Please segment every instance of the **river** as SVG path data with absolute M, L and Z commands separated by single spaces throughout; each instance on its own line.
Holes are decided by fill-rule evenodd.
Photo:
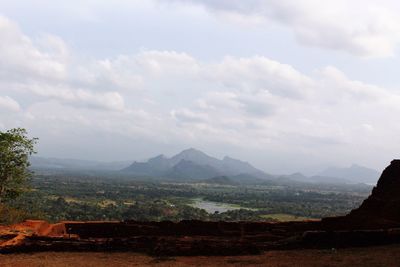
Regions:
M 200 198 L 197 198 L 192 200 L 194 201 L 190 206 L 206 210 L 208 213 L 212 214 L 216 212 L 216 211 L 220 213 L 225 212 L 230 210 L 234 210 L 243 208 L 239 206 L 226 203 L 207 201 Z

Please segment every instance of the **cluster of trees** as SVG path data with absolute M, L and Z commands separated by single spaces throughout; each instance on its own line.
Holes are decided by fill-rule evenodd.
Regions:
M 34 146 L 37 140 L 36 138 L 29 138 L 25 129 L 20 128 L 16 128 L 4 132 L 0 131 L 0 223 L 10 223 L 23 220 L 29 217 L 29 214 L 22 210 L 16 209 L 7 205 L 9 201 L 13 200 L 29 189 L 29 179 L 32 175 L 28 169 L 29 165 L 29 156 L 35 153 Z
M 28 157 L 34 153 L 35 153 L 34 146 L 36 142 L 36 138 L 31 139 L 27 137 L 27 133 L 25 129 L 17 128 L 4 132 L 0 132 L 0 204 L 17 197 L 27 189 L 27 183 L 31 174 L 28 169 L 29 165 Z

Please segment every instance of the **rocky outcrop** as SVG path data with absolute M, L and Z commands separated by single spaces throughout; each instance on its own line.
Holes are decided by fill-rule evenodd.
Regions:
M 341 217 L 326 218 L 322 219 L 322 222 L 326 228 L 343 229 L 370 229 L 391 228 L 400 227 L 400 160 L 397 159 L 392 161 L 390 165 L 386 167 L 376 185 L 373 189 L 371 195 L 365 200 L 363 202 L 360 207 L 351 211 L 348 215 Z
M 397 159 L 392 161 L 390 165 L 384 170 L 377 184 L 373 189 L 371 195 L 364 201 L 360 207 L 352 211 L 348 216 L 349 218 L 363 220 L 370 220 L 377 223 L 384 221 L 390 223 L 400 223 L 400 160 Z

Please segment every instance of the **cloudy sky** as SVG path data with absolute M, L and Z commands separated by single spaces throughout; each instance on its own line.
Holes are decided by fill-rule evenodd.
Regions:
M 194 147 L 218 157 L 228 155 L 248 161 L 260 168 L 273 173 L 287 173 L 298 171 L 309 173 L 328 166 L 345 166 L 356 163 L 380 169 L 393 158 L 400 157 L 400 15 L 400 3 L 394 0 L 337 0 L 333 1 L 301 0 L 113 0 L 50 1 L 0 0 L 0 131 L 15 127 L 26 127 L 32 136 L 39 137 L 38 151 L 40 156 L 103 160 L 141 160 L 160 153 L 171 155 L 185 148 Z

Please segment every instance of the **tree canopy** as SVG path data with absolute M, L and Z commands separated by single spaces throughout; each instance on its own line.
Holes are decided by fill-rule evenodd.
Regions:
M 0 203 L 16 198 L 18 196 L 27 189 L 27 182 L 31 174 L 28 168 L 30 165 L 29 160 L 29 156 L 35 153 L 34 146 L 37 142 L 37 138 L 28 138 L 26 129 L 20 128 L 15 128 L 4 132 L 0 132 Z

